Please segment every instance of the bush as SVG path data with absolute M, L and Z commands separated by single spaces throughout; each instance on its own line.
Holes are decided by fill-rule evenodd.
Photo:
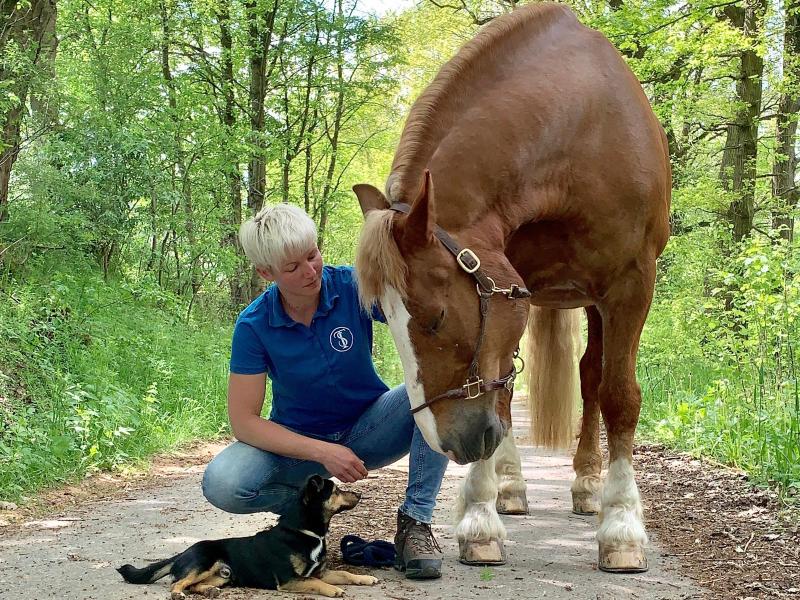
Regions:
M 154 286 L 115 282 L 106 285 L 96 273 L 60 271 L 52 277 L 0 288 L 8 301 L 0 303 L 0 405 L 0 498 L 11 498 L 100 469 L 115 469 L 192 438 L 218 436 L 226 430 L 225 392 L 231 323 L 219 323 L 211 316 L 204 322 L 187 323 L 181 319 L 182 302 Z

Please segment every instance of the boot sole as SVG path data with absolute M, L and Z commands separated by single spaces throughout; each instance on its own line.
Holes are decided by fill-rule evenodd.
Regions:
M 397 570 L 405 573 L 407 579 L 436 579 L 441 577 L 441 571 L 433 568 L 406 568 L 402 563 L 397 563 L 393 566 Z

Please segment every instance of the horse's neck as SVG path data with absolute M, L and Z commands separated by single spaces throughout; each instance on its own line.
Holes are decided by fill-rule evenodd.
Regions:
M 494 205 L 490 206 L 473 206 L 452 205 L 437 211 L 437 222 L 439 226 L 458 239 L 465 245 L 471 245 L 482 249 L 504 253 L 508 241 L 512 235 L 522 224 L 527 218 L 519 211 L 511 211 L 507 207 Z

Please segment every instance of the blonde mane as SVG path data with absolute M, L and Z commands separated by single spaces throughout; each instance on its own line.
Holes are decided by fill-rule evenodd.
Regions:
M 355 265 L 358 281 L 359 298 L 364 309 L 369 311 L 380 298 L 387 286 L 394 287 L 401 295 L 405 295 L 405 282 L 407 266 L 400 253 L 392 233 L 393 211 L 388 210 L 373 210 L 367 213 L 356 250 Z
M 481 75 L 491 77 L 500 64 L 507 60 L 516 50 L 557 21 L 564 18 L 576 20 L 567 7 L 552 3 L 533 3 L 517 9 L 492 21 L 460 49 L 457 54 L 444 65 L 433 80 L 412 106 L 401 137 L 386 186 L 386 193 L 391 202 L 409 202 L 420 185 L 420 177 L 439 143 L 468 102 L 477 96 L 474 91 L 482 86 Z

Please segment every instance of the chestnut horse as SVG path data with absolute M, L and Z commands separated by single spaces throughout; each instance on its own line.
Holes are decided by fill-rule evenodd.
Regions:
M 493 21 L 448 62 L 412 107 L 395 156 L 384 194 L 369 184 L 354 187 L 366 219 L 355 261 L 364 306 L 380 302 L 399 351 L 414 417 L 430 446 L 460 463 L 473 462 L 461 493 L 462 507 L 456 531 L 463 563 L 503 563 L 505 530 L 496 512 L 526 511 L 519 457 L 510 432 L 510 403 L 516 351 L 526 325 L 537 349 L 531 393 L 536 428 L 548 434 L 550 445 L 568 445 L 572 423 L 572 394 L 578 321 L 571 309 L 583 307 L 588 319 L 588 343 L 579 365 L 583 418 L 574 466 L 573 511 L 599 514 L 599 566 L 606 571 L 641 571 L 647 568 L 642 508 L 632 466 L 632 444 L 642 399 L 634 372 L 638 342 L 653 295 L 656 261 L 667 241 L 671 178 L 666 137 L 639 84 L 617 50 L 601 34 L 581 25 L 569 9 L 560 4 L 531 4 Z M 604 486 L 600 482 L 599 413 L 608 431 L 609 463 Z

